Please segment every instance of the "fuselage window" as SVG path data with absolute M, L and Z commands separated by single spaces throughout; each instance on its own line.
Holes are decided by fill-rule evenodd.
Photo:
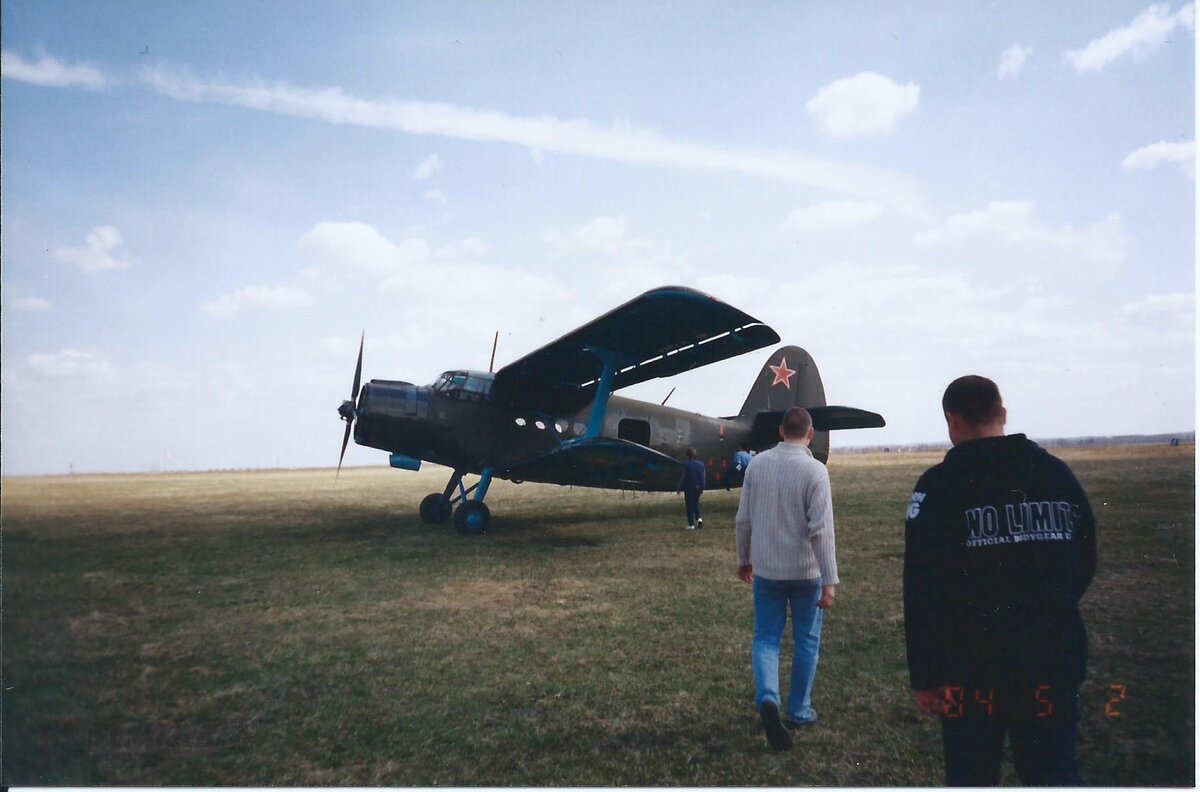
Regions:
M 618 424 L 618 438 L 645 446 L 649 446 L 651 434 L 650 426 L 648 421 L 641 419 L 636 419 L 624 418 Z

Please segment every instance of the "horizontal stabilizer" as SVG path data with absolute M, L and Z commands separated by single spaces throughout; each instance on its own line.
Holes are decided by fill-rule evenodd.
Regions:
M 611 486 L 614 481 L 640 482 L 648 477 L 669 469 L 678 470 L 680 463 L 668 456 L 647 447 L 624 440 L 612 438 L 589 438 L 567 443 L 550 452 L 510 467 L 505 473 L 505 478 L 582 486 Z
M 886 425 L 883 417 L 877 413 L 850 407 L 830 405 L 805 407 L 813 418 L 814 428 L 817 432 L 849 429 L 870 428 L 878 428 Z M 749 442 L 752 447 L 760 447 L 769 445 L 779 440 L 778 430 L 784 414 L 785 410 L 764 410 L 756 413 L 752 426 Z
M 830 406 L 810 407 L 806 408 L 813 417 L 814 427 L 817 431 L 827 431 L 866 428 L 880 428 L 886 425 L 885 420 L 880 414 L 856 408 L 842 406 L 828 405 Z

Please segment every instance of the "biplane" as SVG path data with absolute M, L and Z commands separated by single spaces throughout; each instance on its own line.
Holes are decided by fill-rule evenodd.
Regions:
M 798 346 L 782 346 L 769 355 L 737 416 L 713 417 L 614 395 L 620 389 L 655 378 L 667 377 L 779 343 L 779 334 L 759 320 L 711 296 L 686 287 L 664 286 L 647 292 L 496 371 L 449 370 L 425 387 L 402 381 L 374 379 L 360 386 L 363 342 L 360 347 L 350 397 L 337 410 L 346 424 L 339 460 L 339 472 L 351 434 L 359 445 L 387 451 L 391 467 L 417 471 L 424 460 L 453 470 L 445 489 L 425 496 L 418 511 L 424 523 L 452 523 L 461 534 L 481 534 L 488 529 L 492 516 L 484 501 L 492 479 L 646 491 L 674 491 L 687 447 L 705 463 L 710 489 L 728 483 L 732 456 L 742 442 L 755 452 L 775 444 L 783 411 L 796 404 L 808 408 L 817 430 L 810 448 L 820 461 L 828 461 L 830 430 L 881 427 L 885 422 L 879 414 L 853 408 L 827 405 L 822 381 L 813 358 Z M 470 487 L 463 483 L 467 476 L 479 477 Z

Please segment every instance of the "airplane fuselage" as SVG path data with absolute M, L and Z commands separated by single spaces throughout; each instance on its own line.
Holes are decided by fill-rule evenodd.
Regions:
M 495 402 L 489 392 L 491 374 L 450 371 L 432 386 L 416 386 L 408 383 L 374 380 L 363 386 L 354 433 L 357 444 L 384 450 L 402 459 L 421 460 L 476 474 L 488 468 L 497 477 L 553 483 L 567 483 L 552 470 L 540 475 L 509 475 L 509 467 L 586 437 L 591 406 L 569 415 L 548 415 Z M 608 402 L 599 436 L 633 442 L 681 462 L 690 447 L 706 466 L 709 487 L 724 486 L 738 443 L 749 439 L 751 426 L 749 418 L 718 418 L 614 395 Z M 611 479 L 601 487 L 673 492 L 678 482 L 678 468 L 648 472 L 637 479 Z

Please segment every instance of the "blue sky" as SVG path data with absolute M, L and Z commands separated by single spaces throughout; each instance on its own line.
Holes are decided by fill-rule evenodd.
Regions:
M 679 283 L 711 293 L 758 317 L 818 360 L 830 402 L 879 411 L 889 427 L 837 434 L 833 446 L 943 441 L 939 394 L 955 375 L 978 372 L 998 380 L 1009 408 L 1009 429 L 1040 437 L 1188 431 L 1195 428 L 1195 7 L 1176 2 L 984 3 L 739 3 L 65 2 L 6 0 L 2 16 L 3 270 L 3 469 L 5 474 L 334 465 L 341 437 L 336 407 L 348 395 L 359 333 L 366 331 L 364 376 L 430 382 L 445 368 L 486 368 L 497 329 L 500 366 L 651 287 Z M 735 413 L 769 349 L 623 392 L 640 397 L 710 414 Z M 382 452 L 352 447 L 346 464 L 387 464 Z

